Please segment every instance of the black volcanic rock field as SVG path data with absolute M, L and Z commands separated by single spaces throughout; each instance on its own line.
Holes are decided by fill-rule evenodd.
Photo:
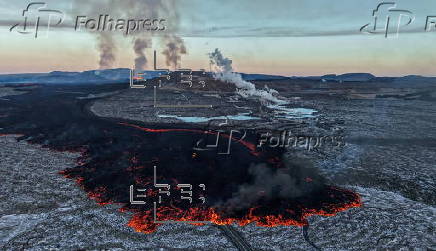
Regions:
M 209 111 L 153 107 L 150 92 L 129 89 L 125 84 L 87 85 L 48 85 L 1 87 L 6 93 L 0 100 L 0 133 L 4 139 L 16 135 L 20 147 L 43 147 L 33 152 L 47 151 L 54 154 L 67 154 L 75 162 L 56 170 L 57 176 L 74 179 L 78 187 L 102 209 L 88 209 L 92 217 L 99 210 L 108 213 L 121 211 L 121 221 L 107 223 L 125 231 L 119 236 L 103 235 L 100 248 L 114 247 L 110 239 L 147 238 L 143 243 L 128 242 L 131 247 L 170 247 L 169 240 L 185 231 L 201 236 L 197 231 L 206 231 L 217 240 L 221 240 L 221 247 L 232 247 L 219 231 L 210 229 L 214 224 L 196 226 L 153 223 L 153 206 L 161 195 L 164 200 L 156 212 L 160 220 L 206 221 L 221 225 L 232 224 L 246 242 L 253 246 L 266 245 L 265 236 L 279 236 L 286 232 L 283 241 L 273 241 L 269 244 L 280 249 L 298 242 L 303 247 L 339 248 L 352 249 L 353 238 L 362 246 L 371 243 L 380 247 L 430 247 L 434 218 L 434 171 L 435 150 L 431 140 L 436 138 L 432 130 L 435 118 L 434 101 L 429 93 L 432 87 L 417 90 L 389 88 L 385 86 L 360 86 L 355 83 L 343 88 L 335 85 L 319 84 L 304 80 L 286 88 L 286 80 L 257 82 L 258 87 L 265 85 L 280 90 L 280 94 L 288 98 L 294 107 L 308 107 L 318 111 L 317 117 L 292 121 L 270 119 L 271 111 L 252 100 L 235 100 L 232 93 L 191 91 L 172 89 L 161 90 L 162 100 L 166 102 L 180 96 L 184 99 L 208 102 L 215 106 L 214 115 L 248 113 L 261 119 L 246 121 L 230 121 L 222 127 L 219 121 L 198 124 L 159 118 L 158 114 L 176 114 L 182 116 L 207 116 Z M 292 130 L 300 135 L 312 134 L 339 135 L 346 137 L 346 145 L 335 148 L 326 147 L 313 150 L 257 147 L 260 133 L 266 130 Z M 22 161 L 12 161 L 14 152 L 5 151 L 3 160 L 5 183 L 17 191 L 24 186 L 12 181 L 20 172 L 14 163 L 27 163 L 32 155 L 22 156 Z M 31 208 L 22 211 L 11 205 L 23 194 L 8 197 L 9 205 L 1 204 L 7 213 L 0 219 L 0 229 L 15 229 L 16 213 L 24 215 L 40 213 Z M 130 205 L 129 200 L 129 185 L 134 185 L 148 190 L 145 205 Z M 29 241 L 42 247 L 52 246 L 55 241 L 39 230 Z M 177 184 L 193 184 L 193 204 L 180 199 L 180 189 Z M 156 166 L 159 183 L 170 184 L 171 196 L 160 194 L 153 184 L 153 170 Z M 26 241 L 22 235 L 2 235 L 1 245 L 6 247 Z M 93 248 L 84 238 L 96 230 L 89 226 L 82 229 L 86 233 L 77 237 L 78 248 Z M 27 180 L 44 173 L 44 166 L 33 165 L 33 169 L 22 168 Z M 41 178 L 41 184 L 35 188 L 42 204 L 45 193 L 54 187 Z M 179 247 L 201 248 L 208 244 L 207 237 L 185 245 L 175 240 Z M 69 210 L 64 211 L 77 223 L 84 220 L 82 214 Z M 42 230 L 54 223 L 43 217 L 36 223 Z M 32 228 L 33 218 L 24 218 L 24 230 L 18 230 L 24 233 Z M 294 232 L 306 225 L 311 225 L 306 238 Z M 58 183 L 73 184 L 72 180 L 54 178 L 53 173 L 46 176 Z M 383 222 L 394 234 L 386 236 L 380 226 Z M 14 147 L 14 140 L 5 140 L 5 146 Z M 221 144 L 213 149 L 209 146 L 218 139 Z M 372 93 L 381 91 L 385 94 L 375 98 Z M 227 142 L 231 142 L 230 154 L 221 154 L 228 150 Z M 408 244 L 396 237 L 402 236 L 409 240 Z M 67 245 L 64 238 L 60 236 L 60 245 Z M 417 231 L 417 221 L 425 231 Z M 206 204 L 197 198 L 201 196 L 206 197 Z M 397 214 L 404 214 L 403 219 L 395 219 Z M 333 242 L 340 235 L 342 242 Z M 143 233 L 133 235 L 132 229 Z M 82 197 L 78 205 L 88 200 Z M 199 184 L 205 185 L 205 189 L 200 189 Z

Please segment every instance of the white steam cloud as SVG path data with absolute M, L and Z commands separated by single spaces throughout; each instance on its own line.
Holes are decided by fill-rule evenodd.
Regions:
M 210 63 L 215 66 L 215 71 L 214 75 L 215 79 L 220 80 L 224 82 L 231 83 L 235 84 L 238 94 L 245 98 L 252 96 L 261 98 L 261 102 L 283 103 L 283 101 L 274 96 L 278 94 L 277 90 L 267 88 L 263 90 L 256 89 L 254 84 L 243 79 L 241 74 L 233 72 L 232 61 L 228 58 L 224 57 L 217 47 L 213 52 L 209 54 Z

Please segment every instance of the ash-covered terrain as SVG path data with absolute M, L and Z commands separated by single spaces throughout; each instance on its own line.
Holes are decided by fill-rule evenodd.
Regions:
M 32 108 L 32 99 L 42 99 L 46 95 L 67 100 L 77 100 L 77 110 L 64 109 L 73 119 L 82 114 L 98 116 L 103 125 L 105 121 L 120 120 L 152 127 L 166 125 L 184 127 L 217 128 L 279 133 L 287 130 L 304 139 L 334 136 L 344 140 L 342 144 L 325 143 L 320 146 L 300 144 L 283 148 L 286 159 L 301 159 L 313 166 L 328 184 L 337 185 L 355 192 L 361 196 L 363 206 L 339 212 L 333 216 L 312 216 L 308 218 L 309 226 L 304 235 L 301 226 L 260 227 L 252 224 L 241 227 L 233 224 L 230 231 L 211 224 L 196 226 L 185 224 L 164 224 L 151 234 L 137 233 L 127 225 L 130 214 L 118 212 L 118 205 L 100 205 L 87 197 L 85 192 L 72 180 L 66 179 L 57 172 L 76 166 L 80 153 L 61 152 L 40 146 L 55 145 L 58 150 L 69 150 L 76 142 L 67 145 L 54 141 L 43 142 L 63 132 L 63 121 L 54 119 L 57 114 L 48 114 L 41 118 L 58 124 L 50 130 L 28 137 L 10 135 L 2 136 L 1 169 L 1 184 L 2 196 L 0 226 L 0 247 L 5 250 L 26 249 L 44 250 L 50 248 L 62 250 L 144 249 L 259 250 L 373 250 L 377 249 L 402 250 L 436 250 L 435 223 L 436 129 L 436 86 L 430 83 L 414 86 L 383 81 L 335 83 L 303 79 L 256 81 L 257 88 L 262 89 L 265 85 L 276 90 L 287 103 L 279 105 L 263 104 L 256 98 L 244 98 L 230 91 L 210 90 L 205 91 L 182 88 L 158 88 L 156 101 L 153 88 L 131 89 L 124 85 L 107 86 L 55 87 L 41 86 L 36 89 L 38 95 L 32 95 L 36 87 L 22 87 L 17 88 L 3 87 L 0 91 L 5 93 L 0 101 L 1 117 L 8 118 L 13 107 L 24 107 L 30 112 Z M 9 125 L 2 122 L 0 134 L 26 132 L 38 128 L 39 124 L 28 124 L 24 119 L 11 131 Z M 187 108 L 183 105 L 211 105 L 213 108 Z M 68 101 L 36 107 L 69 105 Z M 41 112 L 29 113 L 21 116 L 30 119 Z M 174 107 L 156 107 L 156 102 Z M 81 122 L 77 122 L 76 130 L 80 130 Z

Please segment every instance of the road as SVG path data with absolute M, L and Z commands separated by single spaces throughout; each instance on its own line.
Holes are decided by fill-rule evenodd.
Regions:
M 242 236 L 236 229 L 229 225 L 222 225 L 218 226 L 218 227 L 230 240 L 240 251 L 254 251 L 254 249 L 252 249 L 250 245 Z

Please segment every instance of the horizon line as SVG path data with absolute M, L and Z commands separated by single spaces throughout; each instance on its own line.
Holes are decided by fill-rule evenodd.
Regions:
M 318 75 L 290 75 L 274 74 L 254 72 L 236 72 L 234 73 L 245 74 L 256 74 L 273 76 L 290 78 L 297 77 L 321 77 L 330 75 L 334 75 L 338 76 L 346 74 L 370 74 L 377 78 L 389 77 L 394 78 L 404 77 L 411 76 L 418 76 L 423 77 L 432 78 L 436 77 L 436 74 L 434 75 L 409 74 L 405 75 L 386 75 L 382 76 L 369 72 L 352 72 L 334 73 L 330 73 Z M 126 69 L 131 69 L 126 67 L 117 67 L 119 68 L 101 69 L 94 69 L 79 71 L 56 70 L 45 72 L 0 72 L 0 76 L 5 75 L 13 75 L 36 74 L 47 74 L 58 71 L 59 72 L 68 72 L 72 73 L 75 72 L 80 73 L 88 71 L 103 71 L 107 70 Z M 152 72 L 159 70 L 142 70 Z M 210 70 L 205 72 L 211 72 Z M 170 71 L 173 72 L 175 71 Z

